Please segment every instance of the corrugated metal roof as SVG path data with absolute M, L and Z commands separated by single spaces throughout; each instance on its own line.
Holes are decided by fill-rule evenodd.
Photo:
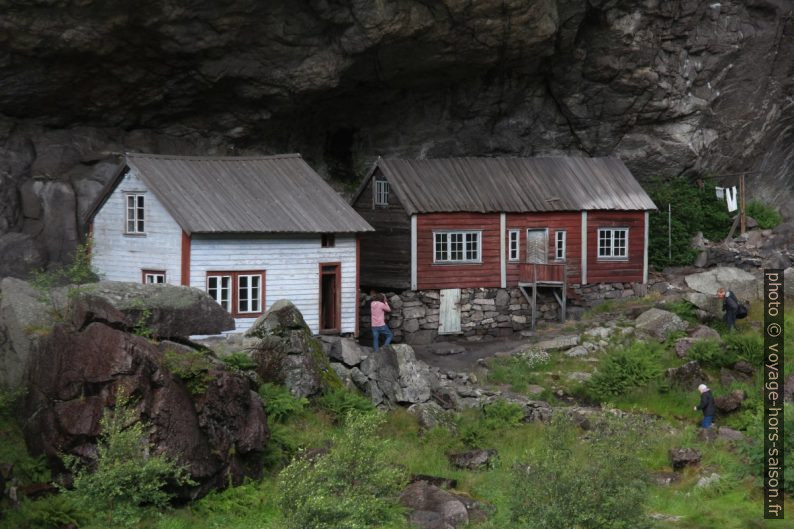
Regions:
M 523 212 L 599 210 L 654 210 L 656 206 L 621 160 L 612 158 L 556 157 L 518 158 L 503 157 L 484 158 L 465 157 L 444 159 L 379 159 L 374 169 L 380 169 L 387 178 L 409 214 L 436 212 Z
M 183 229 L 189 233 L 321 233 L 325 232 L 348 233 L 374 231 L 371 226 L 297 154 L 253 157 L 209 157 L 130 154 L 125 155 L 125 165 L 138 172 L 141 178 L 164 205 Z

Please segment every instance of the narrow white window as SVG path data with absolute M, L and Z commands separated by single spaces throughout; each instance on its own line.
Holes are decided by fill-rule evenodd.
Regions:
M 628 228 L 599 228 L 598 233 L 598 257 L 606 259 L 626 259 L 628 256 Z
M 230 310 L 231 286 L 231 275 L 209 275 L 207 278 L 207 292 L 223 309 L 228 311 Z
M 126 194 L 126 233 L 134 234 L 145 233 L 144 216 L 144 194 Z
M 481 260 L 481 232 L 477 231 L 443 231 L 445 232 L 434 232 L 434 263 L 479 263 Z
M 566 248 L 567 232 L 563 230 L 557 230 L 555 233 L 555 260 L 565 260 L 566 256 Z
M 374 202 L 376 206 L 387 206 L 389 203 L 389 193 L 390 189 L 389 182 L 385 180 L 374 180 Z
M 238 300 L 238 313 L 256 313 L 261 312 L 261 275 L 245 275 L 241 274 L 237 276 Z
M 509 261 L 518 261 L 520 253 L 519 243 L 520 237 L 520 230 L 509 230 Z
M 165 271 L 144 270 L 143 273 L 143 282 L 146 284 L 164 284 L 165 282 L 166 275 Z

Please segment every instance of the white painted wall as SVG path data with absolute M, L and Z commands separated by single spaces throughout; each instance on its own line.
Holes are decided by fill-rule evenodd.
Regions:
M 116 281 L 142 282 L 142 269 L 166 270 L 166 283 L 179 285 L 181 281 L 181 238 L 182 230 L 161 203 L 139 178 L 136 171 L 130 170 L 94 217 L 93 232 L 92 263 L 104 279 Z M 125 195 L 129 192 L 144 192 L 145 235 L 125 235 Z
M 341 320 L 343 333 L 355 332 L 355 310 L 357 301 L 356 282 L 356 238 L 337 236 L 334 248 L 321 248 L 320 235 L 301 237 L 296 236 L 249 239 L 226 239 L 194 235 L 191 241 L 191 266 L 190 285 L 206 291 L 206 272 L 214 271 L 266 270 L 266 305 L 268 309 L 278 299 L 289 299 L 297 306 L 313 333 L 317 333 L 319 329 L 319 263 L 341 262 Z M 251 326 L 255 318 L 236 318 L 236 332 L 244 332 Z

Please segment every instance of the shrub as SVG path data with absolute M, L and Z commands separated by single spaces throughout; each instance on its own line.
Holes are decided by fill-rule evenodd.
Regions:
M 724 338 L 726 349 L 734 355 L 737 360 L 741 359 L 746 361 L 757 367 L 763 365 L 764 361 L 764 354 L 763 339 L 759 333 L 748 333 L 744 334 L 732 333 L 728 333 Z
M 349 413 L 346 417 L 344 429 L 333 437 L 331 449 L 325 454 L 312 459 L 305 457 L 296 459 L 279 474 L 279 505 L 288 529 L 372 529 L 395 523 L 403 517 L 396 503 L 397 496 L 406 482 L 405 471 L 391 464 L 387 456 L 390 442 L 377 436 L 377 430 L 386 420 L 380 412 L 365 413 Z
M 623 529 L 648 527 L 648 522 L 644 510 L 647 499 L 647 472 L 637 454 L 649 452 L 649 436 L 642 433 L 643 426 L 635 424 L 629 419 L 605 415 L 594 424 L 585 441 L 577 443 L 575 429 L 563 418 L 554 418 L 544 433 L 544 440 L 530 455 L 529 460 L 517 466 L 514 472 L 510 499 L 512 527 L 516 529 L 568 529 L 574 527 L 581 529 L 602 528 Z
M 242 371 L 249 371 L 257 368 L 257 363 L 246 353 L 242 351 L 238 351 L 230 354 L 222 358 L 222 360 L 228 367 Z
M 752 442 L 741 444 L 740 449 L 741 453 L 747 458 L 749 473 L 757 478 L 757 484 L 760 488 L 763 484 L 765 454 L 764 445 L 763 412 L 759 411 L 754 420 L 750 421 L 747 433 Z M 782 445 L 782 453 L 786 454 L 784 472 L 786 476 L 794 476 L 794 457 L 789 456 L 794 453 L 794 405 L 785 403 L 783 412 L 783 428 L 784 434 Z M 794 480 L 786 479 L 784 483 L 784 489 L 789 495 L 794 494 Z
M 716 340 L 699 340 L 692 343 L 687 353 L 687 358 L 698 361 L 701 365 L 708 367 L 717 368 L 729 366 L 733 365 L 738 359 L 737 355 L 731 350 Z
M 682 299 L 665 304 L 665 309 L 676 314 L 683 320 L 692 323 L 698 323 L 697 311 L 697 307 L 688 301 Z
M 712 182 L 707 182 L 701 187 L 697 186 L 688 177 L 677 177 L 670 179 L 659 179 L 648 186 L 649 194 L 660 210 L 650 212 L 649 227 L 649 259 L 652 265 L 660 267 L 692 264 L 697 252 L 690 245 L 691 238 L 699 231 L 703 232 L 704 236 L 711 240 L 720 240 L 726 237 L 731 225 L 731 219 L 724 202 L 716 198 Z M 672 204 L 672 238 L 671 258 L 668 258 L 668 204 Z
M 525 415 L 523 407 L 519 404 L 507 401 L 503 399 L 497 399 L 490 403 L 483 406 L 482 413 L 484 417 L 484 421 L 488 427 L 494 430 L 502 428 L 515 426 L 521 423 Z
M 776 208 L 767 205 L 757 200 L 748 201 L 746 214 L 756 220 L 760 229 L 771 229 L 779 225 L 783 220 L 782 216 Z
M 548 364 L 550 357 L 547 351 L 530 348 L 520 352 L 515 355 L 516 358 L 524 363 L 528 369 L 533 369 Z
M 658 376 L 661 372 L 660 359 L 660 346 L 656 343 L 636 341 L 628 346 L 611 348 L 599 368 L 585 385 L 586 392 L 590 397 L 600 401 L 605 401 L 614 396 L 622 395 L 632 388 L 643 386 Z
M 212 365 L 206 353 L 198 350 L 189 350 L 177 351 L 169 349 L 165 351 L 163 358 L 163 364 L 171 374 L 179 378 L 184 381 L 189 392 L 193 395 L 202 395 L 207 389 L 208 385 L 213 378 L 210 372 Z
M 142 507 L 165 508 L 172 496 L 164 488 L 169 484 L 192 484 L 184 468 L 166 456 L 155 454 L 146 437 L 147 426 L 139 420 L 137 412 L 127 397 L 119 391 L 115 409 L 106 412 L 101 420 L 101 432 L 97 447 L 97 461 L 93 471 L 79 462 L 75 457 L 65 456 L 66 467 L 73 472 L 73 490 L 63 491 L 67 497 L 75 500 L 80 507 L 91 514 L 98 525 L 131 527 L 139 522 L 143 514 Z
M 330 413 L 336 420 L 340 420 L 351 412 L 369 412 L 374 410 L 374 406 L 370 400 L 357 392 L 356 392 L 344 388 L 340 389 L 331 389 L 314 401 L 318 407 Z
M 269 423 L 284 423 L 289 417 L 301 414 L 308 404 L 307 398 L 298 398 L 292 395 L 288 388 L 284 386 L 271 383 L 266 383 L 259 386 L 259 394 L 264 401 Z
M 36 501 L 23 499 L 17 509 L 11 509 L 1 518 L 4 523 L 3 527 L 22 529 L 61 529 L 65 527 L 82 527 L 84 522 L 88 521 L 89 517 L 87 512 L 79 507 L 73 498 L 61 494 L 48 496 Z
M 457 428 L 460 434 L 460 439 L 467 448 L 484 448 L 490 435 L 503 429 L 519 425 L 522 421 L 525 415 L 523 407 L 518 404 L 509 402 L 503 399 L 497 399 L 478 410 L 472 410 L 456 417 Z

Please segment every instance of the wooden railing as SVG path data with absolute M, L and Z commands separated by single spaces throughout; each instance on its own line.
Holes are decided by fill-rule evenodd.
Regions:
M 533 263 L 525 263 L 520 265 L 519 279 L 519 283 L 552 282 L 564 283 L 566 276 L 566 263 L 537 264 Z

